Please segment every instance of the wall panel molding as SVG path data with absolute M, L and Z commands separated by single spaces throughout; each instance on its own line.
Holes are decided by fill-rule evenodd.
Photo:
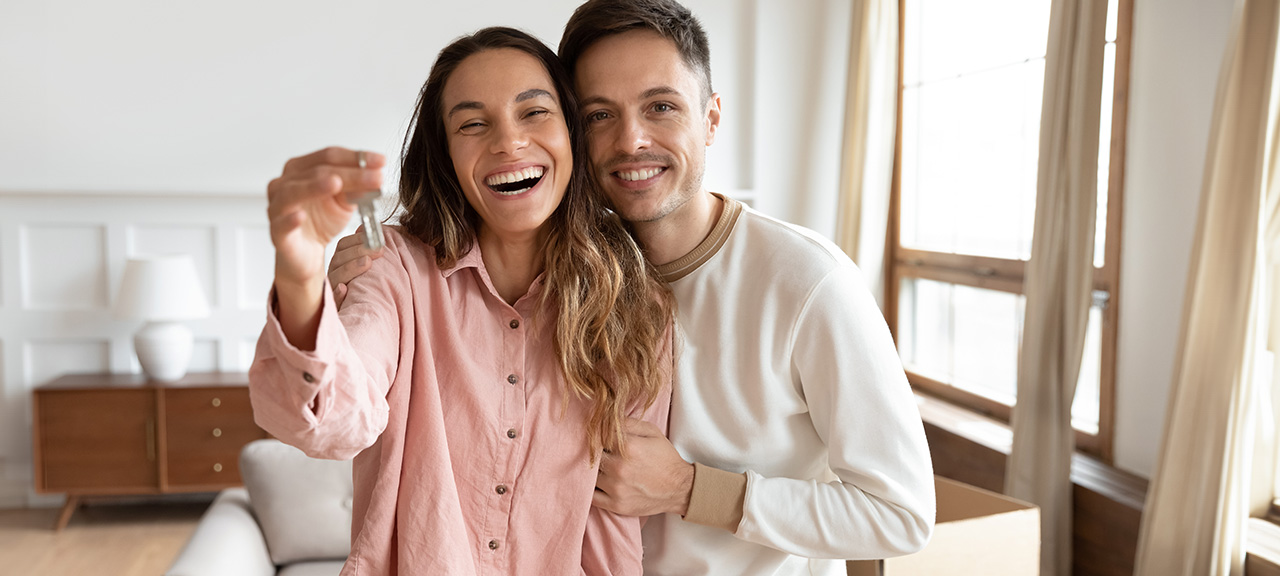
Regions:
M 32 487 L 30 390 L 63 373 L 84 371 L 141 372 L 131 341 L 142 320 L 116 318 L 110 310 L 128 257 L 146 253 L 191 253 L 211 310 L 211 316 L 186 323 L 195 336 L 192 371 L 244 371 L 252 359 L 252 347 L 264 323 L 266 294 L 273 272 L 273 251 L 265 225 L 265 195 L 217 194 L 183 194 L 167 195 L 95 192 L 0 192 L 0 507 L 56 505 L 57 498 L 35 495 Z

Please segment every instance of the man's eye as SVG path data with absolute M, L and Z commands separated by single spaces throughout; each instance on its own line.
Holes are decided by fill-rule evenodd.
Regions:
M 674 107 L 669 104 L 665 103 L 658 103 L 653 106 L 653 110 L 657 112 L 663 113 L 673 111 Z

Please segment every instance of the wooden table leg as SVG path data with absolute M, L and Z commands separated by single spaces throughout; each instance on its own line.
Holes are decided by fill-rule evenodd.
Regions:
M 68 523 L 72 515 L 81 503 L 79 495 L 68 494 L 65 502 L 59 514 L 55 527 L 55 532 L 61 532 Z

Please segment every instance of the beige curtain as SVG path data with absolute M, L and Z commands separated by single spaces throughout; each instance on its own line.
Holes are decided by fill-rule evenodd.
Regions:
M 1276 0 L 1243 0 L 1237 4 L 1231 39 L 1220 76 L 1177 362 L 1160 460 L 1148 493 L 1138 551 L 1136 575 L 1237 576 L 1243 574 L 1244 527 L 1250 504 L 1258 383 L 1269 371 L 1262 353 L 1269 321 L 1273 280 L 1268 273 L 1278 225 L 1274 141 L 1276 122 L 1273 86 L 1277 30 L 1280 26 Z
M 1106 15 L 1106 0 L 1053 0 L 1051 11 L 1041 120 L 1036 205 L 1032 251 L 1025 276 L 1025 320 L 1018 372 L 1017 402 L 1012 416 L 1013 446 L 1006 473 L 1006 493 L 1032 502 L 1041 507 L 1042 548 L 1041 574 L 1047 576 L 1071 575 L 1071 459 L 1074 448 L 1071 408 L 1080 369 L 1092 291 L 1094 225 L 1096 217 L 1098 138 Z
M 898 28 L 898 0 L 854 0 L 845 110 L 844 151 L 837 221 L 836 242 L 861 268 L 871 290 L 883 309 L 885 245 L 892 179 L 896 123 Z

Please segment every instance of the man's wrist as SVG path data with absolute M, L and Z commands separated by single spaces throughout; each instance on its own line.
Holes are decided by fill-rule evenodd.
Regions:
M 744 474 L 730 472 L 700 464 L 695 464 L 696 472 L 686 511 L 683 517 L 688 522 L 720 528 L 735 534 L 742 519 L 748 477 Z
M 678 472 L 677 490 L 674 497 L 673 506 L 670 511 L 678 514 L 683 517 L 687 514 L 692 494 L 696 473 L 696 466 L 688 462 L 683 462 Z

